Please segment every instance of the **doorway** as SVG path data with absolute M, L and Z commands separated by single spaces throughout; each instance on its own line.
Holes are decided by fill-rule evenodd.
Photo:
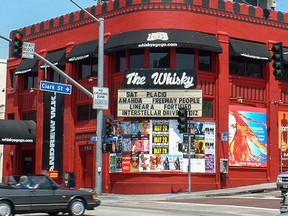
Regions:
M 84 172 L 83 171 L 84 187 L 86 188 L 90 188 L 92 189 L 94 184 L 93 183 L 93 167 L 94 169 L 93 162 L 93 152 L 91 151 L 86 151 L 84 154 L 84 168 L 83 166 Z

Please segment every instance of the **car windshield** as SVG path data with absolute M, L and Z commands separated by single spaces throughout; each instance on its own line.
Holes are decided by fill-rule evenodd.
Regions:
M 21 189 L 54 189 L 52 188 L 56 186 L 58 187 L 57 183 L 47 176 L 45 175 L 24 175 L 20 176 L 13 176 L 3 177 L 2 184 L 3 185 L 10 186 Z

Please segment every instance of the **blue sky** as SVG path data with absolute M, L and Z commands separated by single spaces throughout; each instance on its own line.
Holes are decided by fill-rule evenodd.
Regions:
M 69 13 L 80 9 L 68 0 L 28 0 L 23 2 L 19 0 L 14 1 L 12 0 L 1 0 L 0 15 L 0 35 L 5 37 L 9 37 L 9 33 L 13 30 L 17 29 L 34 24 Z M 8 50 L 9 46 L 8 42 L 0 38 L 0 59 L 8 59 Z M 277 10 L 284 12 L 288 12 L 288 0 L 277 0 Z M 95 5 L 97 3 L 93 0 L 75 0 L 76 3 L 85 8 Z

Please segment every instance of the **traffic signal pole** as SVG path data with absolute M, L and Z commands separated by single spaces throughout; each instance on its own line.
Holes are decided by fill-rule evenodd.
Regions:
M 191 141 L 190 118 L 190 110 L 187 110 L 187 108 L 182 108 L 184 107 L 180 108 L 179 107 L 178 113 L 177 111 L 178 116 L 177 120 L 179 124 L 178 127 L 179 133 L 186 133 L 188 136 L 188 193 L 191 193 Z M 183 136 L 183 141 L 184 139 L 184 134 Z
M 102 131 L 103 113 L 103 109 L 98 109 L 97 116 L 97 129 L 96 133 L 97 137 L 97 141 L 96 146 L 94 151 L 96 156 L 95 175 L 95 189 L 94 189 L 97 194 L 102 194 L 102 146 L 103 140 L 102 142 L 103 136 Z M 74 4 L 88 14 L 95 20 L 99 23 L 99 27 L 98 50 L 98 87 L 104 87 L 104 19 L 100 18 L 98 19 L 86 10 L 80 6 L 72 0 L 69 0 Z M 39 59 L 40 59 L 46 63 L 58 73 L 70 82 L 77 88 L 85 94 L 90 98 L 93 99 L 93 94 L 69 76 L 64 72 L 58 68 L 56 66 L 40 55 L 34 51 L 34 55 Z M 0 38 L 12 42 L 11 39 L 0 35 Z
M 95 190 L 97 194 L 101 194 L 102 192 L 102 140 L 103 136 L 102 131 L 103 131 L 102 127 L 103 117 L 103 110 L 98 108 L 97 113 L 97 132 L 96 130 L 97 137 L 97 141 L 96 146 L 94 151 L 96 156 L 95 175 Z M 104 19 L 102 18 L 97 18 L 85 9 L 83 8 L 74 1 L 70 0 L 71 2 L 86 13 L 91 17 L 97 22 L 99 23 L 99 27 L 98 46 L 98 87 L 104 87 Z
M 189 109 L 187 113 L 188 117 L 188 128 L 187 126 L 188 134 L 188 193 L 191 193 L 191 136 L 190 123 L 191 125 L 190 118 L 190 111 Z
M 34 52 L 34 55 L 39 59 L 43 61 L 56 71 L 58 74 L 66 79 L 77 88 L 85 94 L 90 98 L 93 99 L 93 94 L 88 90 L 72 78 L 69 76 L 64 72 L 58 68 L 52 63 L 40 55 L 38 53 Z M 9 38 L 3 37 L 5 36 L 0 35 L 0 39 L 1 38 L 9 42 L 13 41 Z

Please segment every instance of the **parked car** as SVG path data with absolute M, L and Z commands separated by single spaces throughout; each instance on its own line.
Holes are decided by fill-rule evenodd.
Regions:
M 66 213 L 72 216 L 82 216 L 86 210 L 92 210 L 101 204 L 101 202 L 96 194 L 91 192 L 73 189 L 63 189 L 52 179 L 45 175 L 28 175 L 20 177 L 14 176 L 5 177 L 2 184 L 0 186 L 0 216 L 8 216 L 16 214 L 33 213 L 46 213 L 50 215 L 58 215 L 59 212 Z
M 286 172 L 284 172 L 278 175 L 276 183 L 277 185 L 277 187 L 280 191 L 281 189 L 282 194 L 283 194 L 288 192 L 288 171 Z

